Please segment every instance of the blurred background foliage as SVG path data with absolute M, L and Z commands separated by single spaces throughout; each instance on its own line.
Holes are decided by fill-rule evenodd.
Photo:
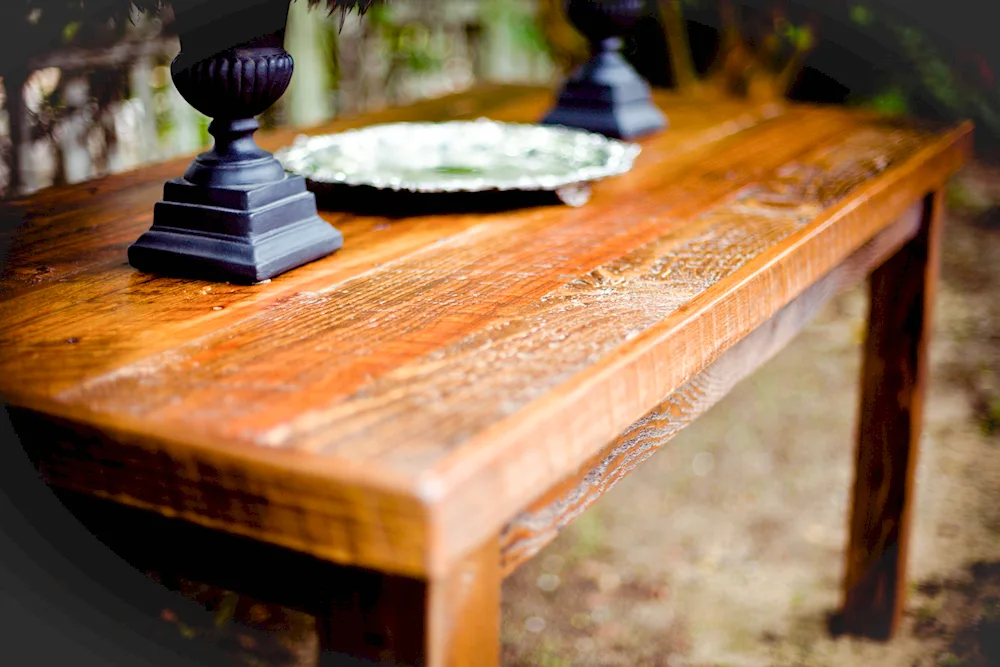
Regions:
M 864 106 L 888 114 L 909 114 L 941 120 L 973 119 L 981 154 L 992 156 L 1000 152 L 1000 86 L 996 78 L 1000 60 L 987 24 L 970 0 L 917 5 L 897 0 L 650 0 L 648 16 L 626 42 L 626 55 L 653 85 L 700 95 L 736 95 Z M 168 7 L 158 14 L 130 11 L 124 0 L 6 0 L 0 6 L 0 24 L 9 34 L 0 40 L 0 191 L 7 195 L 90 178 L 197 150 L 208 143 L 207 121 L 179 98 L 169 76 L 169 63 L 179 48 Z M 296 75 L 289 93 L 262 119 L 266 125 L 314 125 L 330 118 L 457 91 L 481 82 L 512 81 L 558 86 L 560 79 L 587 56 L 586 44 L 563 18 L 560 0 L 397 0 L 375 7 L 360 21 L 355 15 L 345 21 L 293 1 L 285 45 L 296 59 Z

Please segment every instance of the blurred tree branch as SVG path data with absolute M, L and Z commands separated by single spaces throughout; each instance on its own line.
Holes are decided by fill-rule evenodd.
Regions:
M 737 6 L 730 0 L 720 0 L 719 5 L 724 27 L 722 48 L 715 68 L 706 79 L 721 86 L 729 93 L 760 100 L 779 99 L 786 96 L 803 66 L 805 58 L 815 45 L 814 29 L 813 25 L 794 26 L 786 18 L 781 8 L 776 6 L 772 10 L 771 30 L 764 37 L 761 44 L 755 48 L 745 34 Z M 791 49 L 791 54 L 786 56 L 787 47 Z
M 750 39 L 747 24 L 733 0 L 717 0 L 721 27 L 721 42 L 717 57 L 706 73 L 700 77 L 695 66 L 682 7 L 682 0 L 657 0 L 658 19 L 664 34 L 675 88 L 688 94 L 734 96 L 764 101 L 781 99 L 787 96 L 815 43 L 815 27 L 811 24 L 797 26 L 792 24 L 779 6 L 773 7 L 768 28 L 760 40 Z M 561 0 L 538 0 L 538 17 L 551 54 L 558 67 L 565 73 L 586 61 L 589 51 L 586 42 L 567 20 Z
M 687 90 L 697 87 L 698 83 L 697 71 L 695 67 L 681 6 L 681 0 L 659 0 L 660 22 L 665 35 L 671 68 L 675 84 L 678 89 Z
M 565 75 L 585 62 L 590 56 L 589 45 L 583 37 L 569 22 L 566 17 L 562 0 L 537 0 L 538 25 L 548 47 L 549 54 L 557 68 Z

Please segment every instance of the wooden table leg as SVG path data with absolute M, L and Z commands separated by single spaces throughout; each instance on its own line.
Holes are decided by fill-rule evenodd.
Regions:
M 931 330 L 931 315 L 938 272 L 944 191 L 938 191 L 926 197 L 920 233 L 871 274 L 869 327 L 862 370 L 862 391 L 852 515 L 844 587 L 844 605 L 834 625 L 835 631 L 878 639 L 889 639 L 897 628 L 905 602 L 908 548 L 914 493 L 914 480 L 928 367 L 928 341 Z
M 337 667 L 366 663 L 356 662 L 347 657 L 386 664 L 413 667 L 499 667 L 500 595 L 501 581 L 499 543 L 492 540 L 456 566 L 446 577 L 426 582 L 367 572 L 333 591 L 328 617 L 316 619 L 321 651 L 320 666 Z

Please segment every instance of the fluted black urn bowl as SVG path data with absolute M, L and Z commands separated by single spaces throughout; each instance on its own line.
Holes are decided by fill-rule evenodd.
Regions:
M 255 117 L 273 105 L 286 90 L 292 78 L 293 60 L 282 47 L 290 0 L 172 0 L 182 50 L 171 65 L 172 78 L 181 96 L 196 109 L 213 119 L 208 129 L 215 140 L 213 149 L 196 157 L 183 176 L 165 183 L 163 200 L 155 204 L 153 226 L 128 249 L 129 263 L 137 269 L 154 273 L 242 283 L 260 282 L 337 251 L 343 244 L 342 234 L 317 215 L 316 201 L 302 177 L 288 174 L 274 156 L 256 145 L 253 136 L 259 125 Z
M 542 123 L 571 126 L 621 139 L 632 139 L 651 134 L 667 128 L 667 119 L 653 102 L 650 86 L 621 54 L 623 38 L 650 9 L 646 0 L 564 0 L 567 18 L 590 41 L 592 57 L 568 78 L 553 109 L 543 118 Z

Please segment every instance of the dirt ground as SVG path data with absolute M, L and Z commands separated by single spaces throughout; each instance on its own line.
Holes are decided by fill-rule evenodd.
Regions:
M 830 636 L 827 621 L 839 602 L 852 467 L 861 342 L 864 333 L 867 295 L 863 285 L 839 295 L 792 344 L 609 493 L 538 556 L 505 581 L 503 634 L 505 666 L 759 667 L 869 665 L 911 667 L 1000 665 L 1000 169 L 972 164 L 952 184 L 931 355 L 932 372 L 919 465 L 909 609 L 900 635 L 888 644 Z

